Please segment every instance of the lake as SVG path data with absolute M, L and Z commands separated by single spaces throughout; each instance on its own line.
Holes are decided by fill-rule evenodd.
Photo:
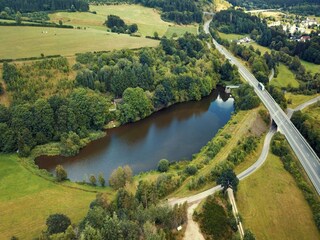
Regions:
M 170 161 L 191 160 L 193 154 L 198 152 L 229 120 L 234 109 L 234 99 L 224 92 L 224 88 L 219 88 L 201 100 L 176 104 L 168 108 L 159 111 L 153 114 L 149 117 L 138 122 L 125 125 L 113 129 L 107 130 L 107 136 L 98 140 L 92 142 L 82 149 L 78 155 L 74 157 L 48 156 L 41 156 L 36 159 L 36 164 L 42 169 L 46 169 L 53 173 L 56 165 L 61 164 L 67 172 L 71 181 L 79 181 L 88 180 L 88 176 L 92 174 L 97 176 L 101 172 L 107 180 L 112 171 L 120 166 L 129 165 L 135 174 L 145 171 L 156 169 L 160 159 L 167 159 Z

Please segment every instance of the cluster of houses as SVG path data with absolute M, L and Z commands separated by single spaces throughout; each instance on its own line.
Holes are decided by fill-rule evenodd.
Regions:
M 310 28 L 319 27 L 320 27 L 320 23 L 314 18 L 307 18 L 301 21 L 297 19 L 294 20 L 293 23 L 285 22 L 280 20 L 271 22 L 268 25 L 269 27 L 282 26 L 283 30 L 293 35 L 294 34 L 298 32 L 303 34 L 304 33 L 308 33 L 310 32 Z
M 248 37 L 245 37 L 236 41 L 238 45 L 242 44 L 243 43 L 249 43 L 253 40 L 252 39 Z

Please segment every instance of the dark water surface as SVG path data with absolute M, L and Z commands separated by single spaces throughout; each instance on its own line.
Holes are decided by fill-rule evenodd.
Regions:
M 134 173 L 151 170 L 156 168 L 159 160 L 165 158 L 171 161 L 176 161 L 184 159 L 191 159 L 193 154 L 198 152 L 217 132 L 221 128 L 228 122 L 234 109 L 233 104 L 234 100 L 224 93 L 222 88 L 214 91 L 211 95 L 197 102 L 180 103 L 158 112 L 145 119 L 135 123 L 129 124 L 113 129 L 107 130 L 107 136 L 91 143 L 80 151 L 78 155 L 74 157 L 69 157 L 53 156 L 55 157 L 42 156 L 36 159 L 36 163 L 39 167 L 47 170 L 53 172 L 56 165 L 61 164 L 66 170 L 70 179 L 74 181 L 82 181 L 92 174 L 98 175 L 101 171 L 107 180 L 112 171 L 118 167 L 128 164 L 132 168 Z

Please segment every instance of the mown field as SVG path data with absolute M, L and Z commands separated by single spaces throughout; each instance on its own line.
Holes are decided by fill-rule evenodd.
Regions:
M 11 236 L 16 236 L 20 239 L 31 239 L 38 236 L 42 230 L 45 230 L 45 220 L 50 214 L 57 213 L 63 213 L 70 217 L 73 223 L 76 223 L 82 219 L 88 210 L 89 204 L 95 197 L 95 193 L 65 187 L 46 180 L 36 175 L 30 173 L 28 170 L 18 163 L 18 158 L 15 154 L 10 155 L 0 154 L 0 231 L 0 239 L 10 239 Z
M 187 31 L 194 33 L 198 32 L 197 31 L 197 25 L 182 26 L 172 23 L 166 22 L 161 19 L 160 12 L 156 9 L 144 7 L 139 5 L 101 5 L 97 6 L 93 5 L 90 6 L 90 11 L 95 12 L 97 14 L 82 12 L 71 13 L 69 12 L 60 12 L 49 15 L 51 21 L 58 23 L 61 19 L 64 24 L 83 27 L 96 29 L 106 31 L 107 27 L 103 25 L 108 15 L 112 14 L 121 17 L 127 24 L 131 24 L 136 23 L 139 29 L 138 32 L 143 36 L 153 36 L 154 32 L 157 32 L 160 36 L 164 35 L 169 36 L 175 31 L 178 35 L 182 35 Z
M 277 77 L 272 80 L 270 84 L 273 86 L 281 88 L 290 86 L 296 88 L 300 87 L 299 86 L 299 83 L 296 78 L 293 72 L 289 70 L 289 68 L 283 64 L 281 62 L 278 68 L 279 72 L 279 73 Z
M 61 29 L 53 28 L 31 27 L 6 27 L 0 26 L 0 43 L 0 59 L 12 59 L 30 57 L 40 57 L 42 53 L 46 56 L 59 54 L 64 56 L 73 55 L 76 53 L 98 51 L 104 51 L 127 48 L 154 47 L 158 45 L 159 41 L 145 38 L 131 37 L 125 34 L 119 34 L 109 33 L 93 29 L 82 30 L 76 29 Z
M 279 158 L 270 153 L 264 166 L 258 171 L 240 183 L 237 198 L 238 209 L 243 219 L 244 227 L 251 229 L 259 240 L 286 240 L 319 239 L 320 235 L 314 223 L 311 211 L 301 192 L 297 186 L 293 178 L 284 168 Z

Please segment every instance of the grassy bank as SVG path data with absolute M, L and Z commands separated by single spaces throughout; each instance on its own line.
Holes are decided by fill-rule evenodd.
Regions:
M 206 154 L 207 146 L 203 147 L 201 150 L 192 161 L 192 164 L 198 166 L 203 166 L 198 171 L 196 177 L 202 176 L 206 176 L 210 175 L 211 169 L 222 161 L 226 159 L 230 152 L 237 146 L 239 141 L 243 140 L 246 136 L 252 135 L 260 137 L 266 131 L 267 127 L 261 118 L 258 112 L 260 108 L 258 108 L 248 111 L 241 111 L 234 115 L 232 117 L 229 121 L 217 134 L 214 138 L 213 141 L 216 139 L 220 139 L 229 134 L 233 135 L 232 136 L 218 153 L 217 155 L 210 159 L 208 164 L 204 165 L 204 163 L 206 160 Z M 169 198 L 174 197 L 183 197 L 192 195 L 201 192 L 210 188 L 216 184 L 209 182 L 202 187 L 196 190 L 189 190 L 188 185 L 191 181 L 193 177 L 189 177 L 183 182 L 182 186 L 169 196 Z M 238 172 L 247 166 L 252 164 L 257 158 L 255 157 L 259 155 L 259 150 L 261 147 L 259 142 L 259 146 L 257 149 L 252 155 L 248 156 L 243 163 L 236 167 L 235 171 Z
M 95 197 L 96 193 L 65 187 L 46 180 L 39 176 L 32 174 L 19 163 L 19 158 L 14 154 L 0 154 L 0 233 L 0 239 L 8 239 L 14 235 L 22 239 L 31 239 L 38 236 L 41 230 L 45 229 L 45 220 L 50 214 L 57 213 L 63 213 L 69 216 L 74 224 L 78 222 L 85 216 L 88 209 L 89 204 Z
M 126 34 L 119 34 L 109 33 L 93 29 L 62 29 L 38 27 L 6 27 L 0 26 L 1 33 L 0 38 L 1 45 L 0 48 L 0 59 L 12 59 L 28 57 L 40 57 L 41 54 L 48 55 L 52 55 L 59 54 L 65 56 L 72 55 L 83 52 L 104 51 L 127 48 L 153 47 L 157 46 L 159 42 L 151 39 L 132 37 Z M 24 35 L 24 39 L 20 37 Z M 14 48 L 10 46 L 15 46 Z
M 258 239 L 290 240 L 297 239 L 319 239 L 320 236 L 314 223 L 311 211 L 301 192 L 297 186 L 293 178 L 284 168 L 279 158 L 270 153 L 264 166 L 258 171 L 251 176 L 240 183 L 237 195 L 237 202 L 239 211 L 243 217 L 245 228 L 250 228 L 255 234 Z

